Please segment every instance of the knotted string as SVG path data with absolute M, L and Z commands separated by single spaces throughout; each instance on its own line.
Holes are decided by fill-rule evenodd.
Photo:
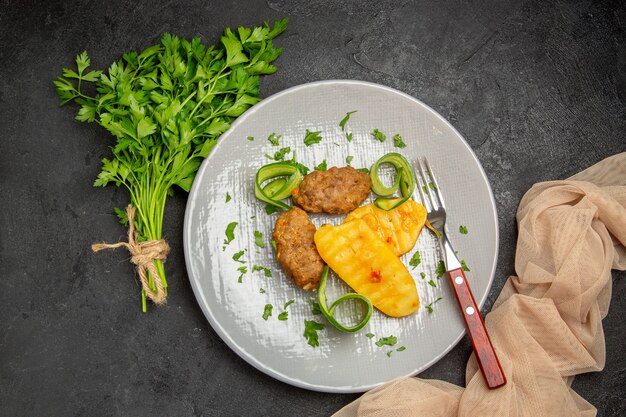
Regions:
M 92 245 L 93 252 L 97 252 L 104 249 L 113 249 L 121 247 L 125 247 L 132 255 L 130 261 L 136 265 L 140 281 L 147 296 L 156 304 L 161 304 L 165 302 L 166 294 L 164 287 L 154 263 L 155 260 L 165 260 L 170 249 L 166 241 L 162 239 L 137 242 L 138 235 L 134 225 L 134 221 L 136 210 L 134 206 L 128 205 L 126 211 L 129 225 L 128 234 L 128 242 L 119 242 L 114 244 L 102 243 L 97 243 Z M 156 291 L 151 288 L 148 281 L 148 273 L 152 276 L 156 287 Z

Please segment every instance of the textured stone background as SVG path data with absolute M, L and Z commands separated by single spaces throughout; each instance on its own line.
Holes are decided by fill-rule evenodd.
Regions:
M 164 31 L 215 42 L 225 26 L 250 25 L 289 16 L 290 29 L 275 42 L 286 50 L 278 62 L 279 72 L 262 80 L 263 97 L 308 81 L 327 79 L 360 79 L 391 86 L 419 98 L 446 117 L 465 136 L 485 168 L 498 204 L 501 242 L 496 280 L 485 309 L 490 307 L 508 275 L 512 274 L 516 235 L 515 210 L 522 195 L 534 182 L 565 178 L 610 155 L 626 150 L 626 8 L 622 1 L 402 1 L 190 1 L 24 2 L 1 0 L 0 7 L 0 205 L 0 416 L 61 416 L 200 416 L 325 416 L 358 397 L 309 392 L 278 382 L 252 368 L 226 347 L 209 326 L 196 303 L 186 275 L 182 247 L 182 225 L 187 195 L 178 192 L 168 203 L 164 232 L 173 249 L 167 264 L 171 292 L 167 305 L 142 315 L 132 268 L 121 251 L 93 255 L 88 246 L 96 240 L 115 241 L 124 236 L 111 208 L 125 205 L 128 197 L 120 188 L 95 189 L 90 186 L 99 171 L 99 160 L 109 154 L 110 137 L 102 128 L 72 121 L 76 108 L 59 108 L 51 80 L 83 50 L 89 51 L 94 68 L 104 68 L 126 51 L 142 49 L 158 41 Z M 614 273 L 613 302 L 605 324 L 607 351 L 606 370 L 577 378 L 573 387 L 599 409 L 598 416 L 626 416 L 626 324 L 626 273 Z M 466 339 L 422 376 L 462 384 L 470 347 Z

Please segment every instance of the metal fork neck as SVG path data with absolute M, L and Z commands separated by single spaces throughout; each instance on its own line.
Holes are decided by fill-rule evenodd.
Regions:
M 441 235 L 440 242 L 444 252 L 445 256 L 446 263 L 446 267 L 448 271 L 456 269 L 461 268 L 461 265 L 451 243 L 444 232 Z

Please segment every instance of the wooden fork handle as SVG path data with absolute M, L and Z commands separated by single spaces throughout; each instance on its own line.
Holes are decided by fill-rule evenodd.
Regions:
M 462 268 L 457 268 L 448 272 L 451 285 L 464 319 L 467 331 L 477 360 L 487 385 L 489 389 L 497 388 L 506 384 L 506 379 L 489 337 L 479 310 L 477 306 Z

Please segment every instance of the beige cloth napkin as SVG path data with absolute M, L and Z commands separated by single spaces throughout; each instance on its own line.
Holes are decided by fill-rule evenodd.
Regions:
M 510 277 L 486 319 L 486 325 L 508 380 L 508 384 L 498 390 L 487 390 L 473 354 L 466 367 L 466 389 L 442 381 L 413 378 L 400 378 L 374 389 L 336 413 L 335 417 L 363 416 L 372 417 L 428 417 L 469 416 L 473 417 L 540 416 L 554 417 L 595 416 L 597 410 L 569 387 L 574 375 L 601 370 L 605 363 L 605 343 L 601 321 L 607 313 L 611 295 L 611 268 L 626 270 L 626 152 L 609 158 L 566 180 L 539 183 L 533 186 L 522 199 L 517 214 L 519 232 L 515 263 L 516 276 Z

